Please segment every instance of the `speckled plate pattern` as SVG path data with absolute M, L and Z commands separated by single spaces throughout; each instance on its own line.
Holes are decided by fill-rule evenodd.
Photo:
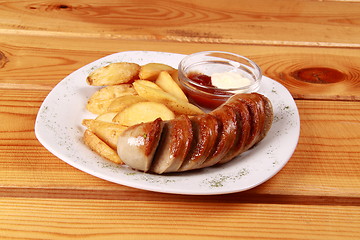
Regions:
M 151 62 L 164 63 L 176 68 L 184 55 L 171 53 L 144 51 L 129 51 L 110 55 L 95 61 L 75 71 L 62 80 L 47 96 L 39 110 L 35 125 L 35 134 L 41 144 L 57 157 L 76 168 L 92 175 L 108 181 L 140 189 L 152 191 L 179 194 L 202 195 L 212 195 L 238 192 L 250 189 L 263 183 L 279 172 L 285 165 L 293 154 L 299 138 L 300 128 L 300 121 L 297 107 L 292 97 L 286 88 L 277 82 L 267 77 L 262 77 L 262 85 L 259 91 L 271 100 L 274 110 L 274 122 L 268 134 L 258 145 L 226 164 L 194 171 L 164 175 L 157 175 L 135 171 L 125 166 L 117 165 L 103 159 L 89 149 L 82 141 L 82 136 L 85 129 L 81 124 L 82 120 L 86 118 L 96 118 L 85 109 L 88 98 L 100 88 L 87 85 L 86 78 L 94 69 L 111 63 L 124 61 L 137 63 L 141 65 Z

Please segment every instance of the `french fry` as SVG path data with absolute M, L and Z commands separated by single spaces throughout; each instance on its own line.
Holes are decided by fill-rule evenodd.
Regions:
M 132 105 L 120 112 L 114 117 L 113 121 L 123 125 L 130 126 L 141 123 L 153 121 L 159 117 L 163 120 L 169 120 L 174 118 L 175 114 L 168 108 L 163 104 L 155 102 L 140 102 Z
M 146 99 L 138 95 L 126 95 L 114 99 L 109 106 L 108 109 L 109 112 L 119 112 L 131 105 L 139 102 L 143 102 L 147 101 Z
M 118 138 L 120 135 L 127 127 L 116 123 L 102 122 L 104 121 L 89 119 L 84 119 L 82 123 L 87 128 L 98 137 L 108 145 L 115 150 L 117 149 L 117 142 Z
M 155 82 L 158 86 L 166 92 L 174 96 L 180 100 L 187 102 L 188 102 L 188 99 L 185 94 L 179 86 L 173 79 L 169 73 L 165 71 L 161 71 L 156 81 Z
M 107 110 L 109 106 L 113 100 L 115 98 L 126 95 L 136 95 L 136 92 L 133 87 L 132 84 L 122 84 L 120 85 L 108 86 L 101 89 L 95 92 L 90 98 L 86 106 L 87 110 L 95 114 L 101 114 L 107 112 Z
M 116 63 L 112 63 L 106 66 L 98 68 L 91 73 L 87 78 L 87 84 L 95 86 L 102 86 L 115 85 L 119 84 L 128 83 L 138 77 L 141 67 L 135 63 L 123 62 Z
M 170 73 L 171 73 L 177 70 L 168 65 L 159 63 L 149 63 L 142 66 L 141 67 L 139 74 L 139 78 L 145 80 L 155 81 L 161 71 L 167 71 Z
M 149 87 L 140 83 L 136 81 L 133 84 L 133 85 L 137 93 L 141 96 L 147 99 L 151 102 L 157 102 L 161 103 L 165 105 L 171 110 L 177 114 L 193 115 L 204 114 L 204 113 L 201 109 L 194 105 L 188 102 L 182 101 L 178 99 L 170 94 L 164 91 Z
M 83 140 L 86 145 L 92 150 L 98 154 L 105 159 L 106 159 L 118 164 L 123 164 L 123 162 L 118 155 L 116 151 L 109 146 L 103 141 L 93 133 L 89 130 L 85 130 L 83 137 Z

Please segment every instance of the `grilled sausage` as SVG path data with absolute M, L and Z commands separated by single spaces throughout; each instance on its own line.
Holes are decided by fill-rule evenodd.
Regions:
M 174 119 L 167 121 L 163 121 L 158 119 L 150 123 L 142 123 L 131 127 L 124 131 L 119 138 L 118 143 L 118 153 L 120 157 L 128 166 L 141 171 L 158 173 L 179 172 L 202 168 L 225 163 L 251 148 L 264 138 L 272 125 L 273 115 L 273 111 L 271 103 L 265 96 L 257 93 L 249 94 L 238 94 L 231 97 L 227 102 L 208 114 L 197 115 L 190 118 L 186 116 L 180 116 Z

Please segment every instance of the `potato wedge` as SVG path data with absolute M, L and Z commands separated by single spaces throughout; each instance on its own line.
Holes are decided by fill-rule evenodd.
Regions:
M 173 79 L 169 73 L 165 71 L 161 71 L 156 81 L 155 82 L 158 86 L 166 92 L 170 94 L 183 101 L 188 102 L 188 99 L 185 94 L 179 86 Z
M 139 74 L 139 78 L 145 80 L 155 81 L 161 71 L 167 71 L 170 73 L 171 73 L 177 70 L 168 65 L 159 63 L 149 63 L 142 66 L 141 67 Z
M 99 120 L 100 121 L 112 123 L 113 122 L 113 118 L 117 115 L 118 112 L 107 112 L 102 114 L 101 114 L 96 117 L 95 120 Z
M 107 112 L 107 110 L 109 106 L 114 99 L 115 98 L 126 95 L 135 95 L 137 94 L 132 85 L 133 84 L 123 84 L 121 85 L 107 86 L 95 92 L 90 98 L 86 106 L 87 110 L 95 114 L 101 114 Z
M 173 71 L 175 72 L 170 73 L 171 76 L 176 83 L 181 87 L 179 82 L 178 75 L 178 70 Z
M 184 88 L 180 82 L 178 76 L 178 70 L 174 71 L 174 72 L 170 74 L 173 79 L 178 86 L 184 91 Z
M 119 164 L 123 164 L 123 162 L 118 155 L 116 151 L 109 146 L 103 141 L 93 133 L 89 130 L 84 131 L 83 139 L 84 143 L 92 150 L 98 154 L 102 157 L 115 163 Z
M 147 101 L 146 99 L 138 95 L 126 95 L 114 99 L 109 106 L 108 109 L 109 112 L 119 112 L 131 105 L 139 102 L 143 102 Z
M 154 121 L 155 119 L 160 118 L 163 120 L 169 120 L 175 118 L 175 114 L 168 108 L 163 104 L 155 102 L 140 102 L 132 105 L 120 112 L 114 117 L 113 121 L 123 125 L 130 126 L 141 123 Z
M 147 86 L 150 87 L 161 90 L 163 89 L 157 85 L 157 84 L 152 81 L 146 80 L 137 80 L 134 82 L 137 82 Z
M 82 123 L 85 127 L 86 127 L 98 137 L 108 145 L 115 150 L 117 149 L 117 142 L 118 138 L 120 135 L 127 127 L 116 123 L 102 122 L 104 121 L 89 119 L 84 119 Z
M 137 63 L 121 62 L 116 63 L 112 63 L 106 66 L 97 69 L 92 72 L 87 78 L 87 84 L 95 86 L 104 86 L 121 84 L 130 82 L 138 77 L 141 67 Z
M 178 114 L 193 115 L 204 114 L 204 113 L 201 109 L 194 105 L 188 102 L 182 101 L 178 99 L 170 94 L 162 90 L 160 90 L 153 88 L 147 86 L 135 81 L 133 85 L 137 93 L 141 96 L 147 99 L 152 102 L 157 102 L 161 103 L 165 105 L 171 110 L 175 113 Z

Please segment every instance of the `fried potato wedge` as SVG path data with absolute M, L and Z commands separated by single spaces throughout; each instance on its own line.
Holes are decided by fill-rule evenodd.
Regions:
M 84 143 L 92 150 L 102 157 L 115 163 L 119 164 L 123 164 L 123 162 L 118 155 L 117 152 L 108 145 L 93 133 L 89 130 L 84 131 L 83 139 Z
M 171 76 L 176 83 L 180 86 L 179 80 L 178 77 L 178 70 L 173 71 L 175 72 L 170 73 Z
M 173 79 L 178 86 L 184 91 L 184 88 L 180 82 L 178 76 L 178 70 L 174 71 L 174 72 L 170 74 Z
M 90 98 L 86 106 L 87 110 L 95 114 L 101 114 L 107 112 L 107 110 L 109 106 L 114 99 L 115 98 L 126 95 L 136 95 L 136 92 L 133 87 L 132 84 L 122 84 L 120 85 L 108 86 L 101 89 L 95 92 Z
M 106 66 L 98 68 L 91 73 L 87 78 L 87 84 L 95 86 L 104 86 L 115 85 L 119 84 L 128 83 L 137 78 L 138 78 L 141 67 L 137 63 L 121 62 L 116 63 L 112 63 Z
M 162 88 L 158 86 L 155 82 L 147 80 L 143 80 L 139 79 L 141 80 L 136 80 L 136 82 L 140 83 L 149 87 L 156 88 L 154 89 L 162 90 Z
M 164 104 L 156 102 L 140 102 L 132 105 L 126 108 L 120 112 L 114 117 L 113 121 L 122 125 L 130 126 L 141 123 L 154 121 L 155 119 L 160 118 L 163 120 L 170 120 L 175 118 L 175 114 L 167 107 Z
M 155 81 L 161 71 L 166 71 L 170 73 L 171 73 L 177 70 L 168 65 L 159 63 L 149 63 L 142 66 L 141 67 L 139 74 L 139 78 L 145 80 Z
M 143 102 L 147 101 L 146 99 L 138 95 L 126 95 L 114 99 L 109 106 L 108 109 L 109 112 L 119 112 L 131 105 L 139 102 Z
M 113 118 L 117 115 L 118 112 L 107 112 L 102 114 L 101 114 L 96 117 L 95 120 L 99 120 L 100 121 L 112 123 L 113 122 Z
M 178 114 L 193 115 L 204 114 L 204 112 L 199 108 L 191 103 L 180 100 L 168 93 L 164 91 L 149 87 L 140 83 L 136 81 L 133 84 L 133 85 L 137 93 L 141 96 L 147 99 L 151 102 L 156 102 L 161 103 L 165 105 L 171 110 L 175 113 Z
M 169 73 L 165 71 L 161 71 L 155 83 L 156 84 L 162 89 L 166 92 L 170 94 L 183 101 L 188 102 L 188 99 L 185 94 Z
M 118 138 L 120 135 L 127 127 L 116 123 L 102 122 L 104 121 L 89 119 L 84 119 L 82 123 L 87 128 L 98 137 L 108 145 L 115 150 L 117 149 L 117 142 Z

